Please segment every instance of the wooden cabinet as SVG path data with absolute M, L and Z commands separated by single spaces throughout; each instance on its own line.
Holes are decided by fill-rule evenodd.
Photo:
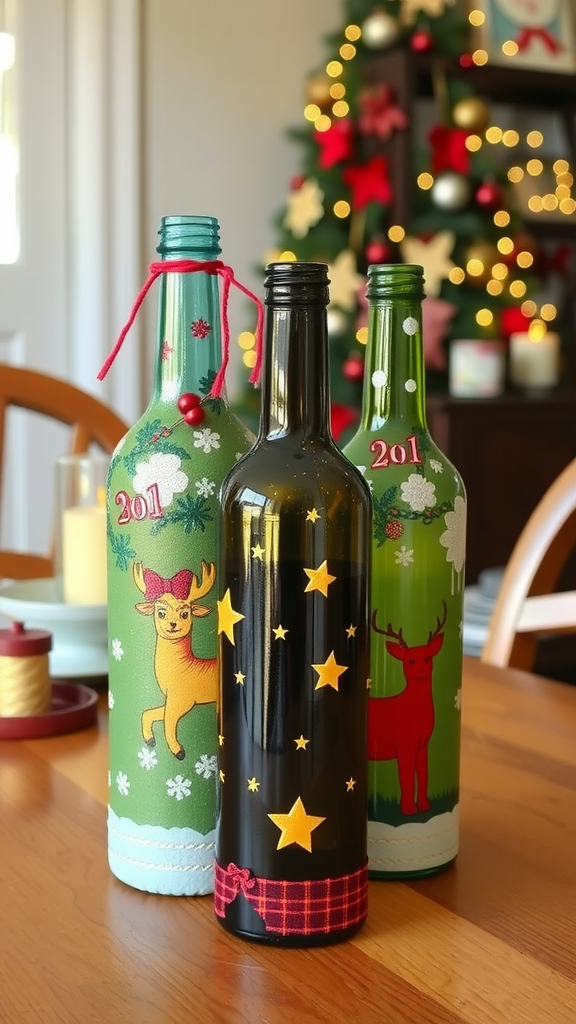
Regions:
M 506 564 L 521 530 L 535 506 L 553 480 L 576 454 L 576 397 L 572 394 L 551 393 L 541 396 L 507 394 L 495 399 L 457 399 L 443 395 L 431 395 L 427 402 L 428 421 L 431 433 L 437 444 L 462 474 L 468 497 L 468 519 L 466 579 L 468 584 L 474 583 L 482 569 Z

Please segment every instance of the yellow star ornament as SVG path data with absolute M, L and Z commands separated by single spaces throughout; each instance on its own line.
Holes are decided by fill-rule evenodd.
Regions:
M 326 818 L 317 816 L 307 815 L 302 800 L 298 797 L 288 814 L 268 814 L 268 818 L 282 831 L 277 845 L 277 851 L 294 843 L 311 853 L 312 849 L 311 834 Z
M 417 15 L 421 12 L 431 17 L 437 17 L 442 14 L 447 6 L 451 6 L 455 0 L 401 0 L 400 17 L 401 24 L 407 25 L 412 24 L 416 19 Z
M 218 625 L 217 631 L 219 635 L 223 631 L 234 646 L 235 644 L 233 629 L 234 625 L 246 616 L 236 612 L 232 607 L 230 591 L 228 588 L 222 600 L 217 601 Z
M 442 282 L 455 266 L 449 257 L 455 246 L 455 236 L 453 232 L 447 230 L 438 232 L 427 242 L 413 236 L 406 236 L 399 245 L 403 261 L 408 264 L 420 264 L 423 268 L 426 296 L 438 297 Z
M 330 289 L 330 304 L 335 305 L 344 310 L 350 311 L 356 306 L 358 290 L 365 284 L 365 279 L 356 271 L 356 255 L 350 250 L 343 250 L 329 267 Z
M 328 573 L 327 562 L 325 559 L 317 569 L 303 569 L 309 578 L 309 581 L 305 588 L 305 592 L 317 590 L 327 597 L 328 586 L 337 578 Z
M 316 685 L 316 690 L 325 686 L 330 686 L 338 691 L 339 687 L 339 676 L 347 670 L 347 666 L 341 666 L 336 663 L 334 652 L 332 652 L 324 664 L 313 664 L 312 667 L 319 674 L 319 679 Z
M 324 215 L 323 203 L 324 195 L 316 180 L 306 179 L 300 188 L 291 192 L 287 200 L 287 210 L 284 220 L 284 226 L 290 230 L 297 239 L 305 238 L 311 227 L 317 223 Z

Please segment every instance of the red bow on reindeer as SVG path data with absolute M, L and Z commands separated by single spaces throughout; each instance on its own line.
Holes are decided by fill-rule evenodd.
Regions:
M 154 601 L 165 594 L 170 594 L 180 600 L 187 600 L 191 587 L 192 574 L 190 570 L 183 569 L 170 578 L 164 578 L 151 569 L 144 569 L 143 574 L 145 585 L 145 598 L 150 601 Z

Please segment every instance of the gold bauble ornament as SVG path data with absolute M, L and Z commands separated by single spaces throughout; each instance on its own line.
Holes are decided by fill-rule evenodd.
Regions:
M 469 284 L 476 284 L 483 287 L 492 276 L 492 267 L 497 263 L 502 261 L 502 257 L 497 248 L 493 243 L 482 239 L 478 239 L 469 245 L 465 253 L 465 270 L 471 261 L 476 261 L 482 265 L 482 271 L 478 274 L 471 274 L 467 270 L 466 279 Z
M 310 77 L 306 83 L 305 92 L 307 104 L 315 104 L 322 110 L 326 109 L 332 105 L 334 101 L 330 94 L 330 89 L 333 84 L 333 79 L 322 73 L 319 73 Z
M 362 23 L 361 27 L 363 43 L 370 49 L 384 49 L 394 45 L 400 34 L 400 26 L 396 18 L 380 8 L 376 8 Z
M 479 97 L 469 96 L 458 101 L 454 106 L 452 112 L 453 121 L 456 127 L 463 129 L 472 133 L 481 134 L 485 131 L 488 126 L 490 119 L 490 109 L 486 102 Z

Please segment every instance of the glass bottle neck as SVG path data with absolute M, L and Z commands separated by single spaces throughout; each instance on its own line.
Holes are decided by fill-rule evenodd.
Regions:
M 214 375 L 221 365 L 221 338 L 218 275 L 199 272 L 167 273 L 160 276 L 154 399 L 169 402 L 175 401 L 182 393 L 191 392 L 204 394 L 209 390 Z M 170 258 L 190 258 L 190 253 L 182 254 L 171 254 Z
M 260 431 L 260 439 L 271 440 L 292 435 L 304 440 L 320 439 L 330 441 L 327 331 L 325 306 L 320 305 L 285 308 L 267 307 L 267 313 L 263 368 L 262 407 Z
M 420 302 L 393 300 L 369 304 L 369 320 L 361 422 L 360 430 L 378 430 L 387 422 L 403 421 L 412 428 L 427 430 L 425 399 L 425 379 L 422 336 L 422 314 Z

